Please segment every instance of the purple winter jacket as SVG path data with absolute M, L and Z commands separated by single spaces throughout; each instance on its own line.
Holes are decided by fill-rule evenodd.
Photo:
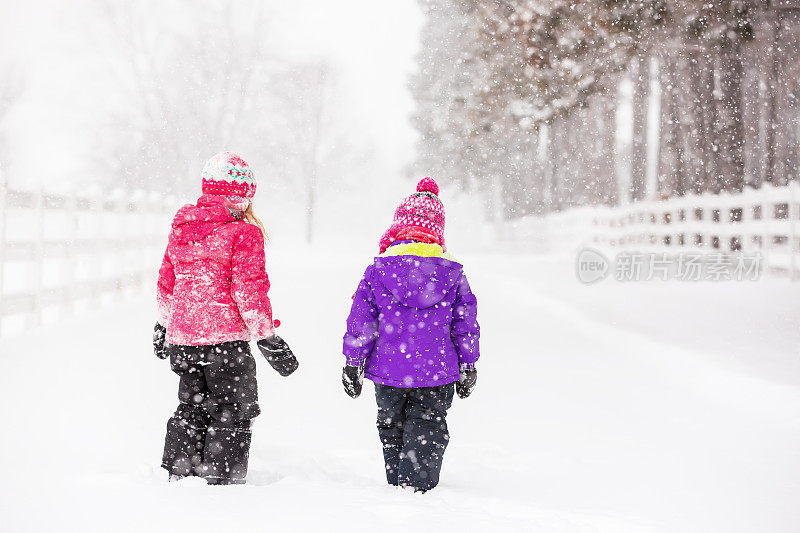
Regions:
M 471 366 L 479 359 L 479 326 L 477 320 L 477 301 L 471 290 L 462 266 L 435 244 L 400 241 L 376 258 L 366 270 L 354 296 L 344 339 L 343 351 L 348 365 L 357 366 L 365 365 L 365 377 L 377 383 L 398 387 L 427 387 L 448 384 L 459 380 L 459 364 Z

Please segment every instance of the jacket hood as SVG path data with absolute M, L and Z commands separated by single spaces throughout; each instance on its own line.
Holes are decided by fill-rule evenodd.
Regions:
M 388 248 L 387 254 L 376 257 L 374 262 L 375 274 L 380 282 L 394 297 L 406 306 L 421 309 L 438 304 L 457 283 L 462 272 L 462 265 L 443 254 L 440 245 L 415 243 L 408 245 L 399 245 Z
M 197 242 L 205 238 L 221 225 L 236 221 L 226 206 L 224 197 L 215 195 L 202 195 L 196 205 L 186 205 L 177 212 L 172 222 L 173 234 L 179 243 Z

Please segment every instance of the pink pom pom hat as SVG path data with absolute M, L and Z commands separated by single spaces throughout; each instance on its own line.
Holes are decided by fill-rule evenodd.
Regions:
M 439 244 L 445 250 L 444 232 L 445 218 L 444 206 L 438 196 L 439 187 L 435 180 L 429 177 L 424 177 L 417 185 L 416 192 L 404 199 L 396 209 L 392 223 L 388 230 L 383 235 L 379 244 L 380 253 L 384 252 L 394 241 L 408 239 L 422 242 Z

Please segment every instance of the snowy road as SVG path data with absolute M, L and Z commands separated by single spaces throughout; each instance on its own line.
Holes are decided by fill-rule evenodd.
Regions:
M 176 403 L 176 381 L 165 362 L 153 358 L 149 338 L 153 317 L 150 299 L 127 300 L 25 335 L 0 339 L 0 387 L 6 400 L 0 452 L 0 528 L 4 531 L 245 531 L 408 531 L 424 524 L 424 530 L 582 532 L 792 532 L 800 525 L 800 386 L 797 358 L 800 286 L 775 279 L 745 286 L 693 285 L 691 293 L 676 284 L 583 287 L 571 277 L 569 266 L 520 256 L 466 258 L 466 269 L 478 298 L 483 335 L 478 389 L 470 400 L 455 401 L 449 419 L 452 441 L 446 455 L 440 488 L 426 495 L 407 494 L 384 486 L 371 386 L 354 402 L 339 389 L 341 334 L 350 299 L 365 261 L 334 254 L 322 261 L 307 254 L 275 253 L 269 264 L 276 315 L 284 324 L 279 332 L 291 343 L 302 364 L 297 374 L 283 380 L 259 359 L 259 385 L 263 413 L 256 421 L 248 486 L 209 488 L 197 479 L 169 485 L 158 467 L 165 423 Z M 746 320 L 731 310 L 731 302 L 746 300 L 752 313 Z

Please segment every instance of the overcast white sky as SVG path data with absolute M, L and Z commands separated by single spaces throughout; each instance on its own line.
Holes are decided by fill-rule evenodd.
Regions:
M 0 69 L 12 64 L 27 81 L 24 101 L 0 128 L 4 130 L 12 149 L 8 179 L 14 183 L 44 180 L 51 185 L 68 182 L 87 172 L 86 155 L 91 148 L 86 130 L 93 128 L 92 106 L 102 106 L 103 90 L 101 53 L 89 36 L 93 25 L 101 23 L 95 16 L 97 2 L 92 0 L 28 1 L 0 0 Z M 351 96 L 353 120 L 363 125 L 363 138 L 372 140 L 387 166 L 387 173 L 397 173 L 412 155 L 414 135 L 407 118 L 413 106 L 407 87 L 409 74 L 413 71 L 422 19 L 416 0 L 293 0 L 289 2 L 265 0 L 265 4 L 275 15 L 274 28 L 278 30 L 276 53 L 283 55 L 328 57 L 342 68 L 342 82 Z M 172 2 L 176 7 L 191 6 L 191 2 Z

